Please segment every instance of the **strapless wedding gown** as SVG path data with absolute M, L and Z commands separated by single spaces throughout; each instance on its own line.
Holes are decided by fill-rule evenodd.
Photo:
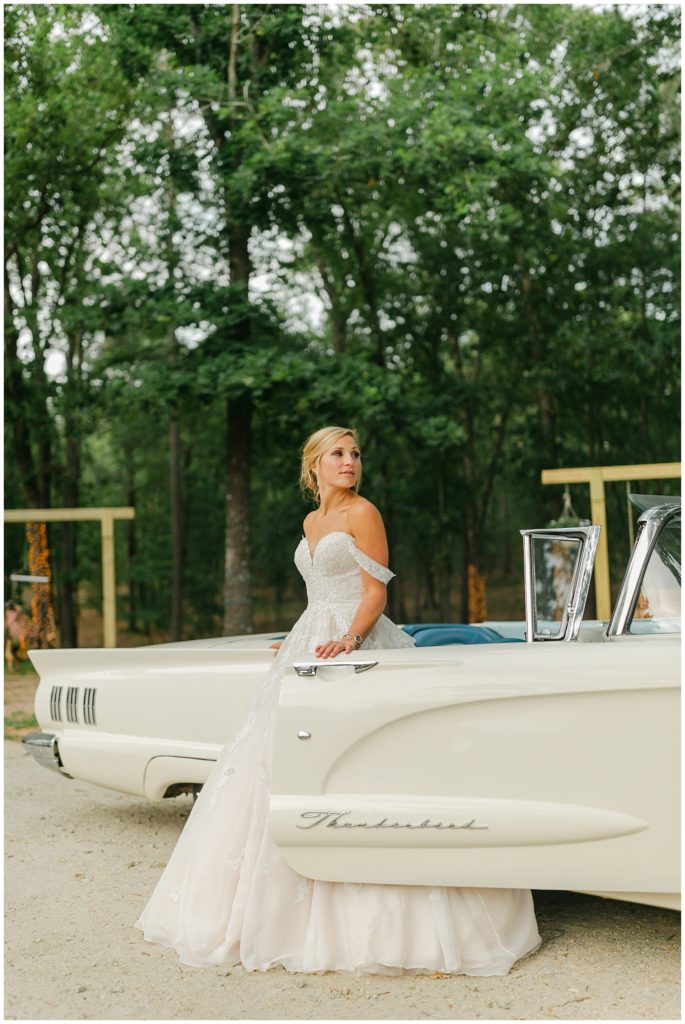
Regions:
M 302 878 L 286 864 L 271 839 L 268 826 L 270 762 L 281 680 L 287 663 L 302 654 L 312 655 L 317 644 L 347 632 L 363 592 L 360 568 L 387 584 L 394 574 L 361 551 L 350 534 L 338 530 L 323 536 L 312 555 L 304 536 L 295 551 L 295 564 L 306 582 L 308 605 L 282 644 L 239 729 L 223 749 L 198 798 L 154 892 L 136 924 L 147 940 L 175 948 L 183 963 L 199 966 L 242 964 L 247 970 L 265 970 L 277 963 L 297 972 L 348 971 L 359 973 L 442 972 L 476 975 L 505 975 L 516 960 L 537 950 L 540 942 L 530 890 L 333 883 Z M 363 643 L 362 649 L 411 647 L 415 641 L 382 614 Z

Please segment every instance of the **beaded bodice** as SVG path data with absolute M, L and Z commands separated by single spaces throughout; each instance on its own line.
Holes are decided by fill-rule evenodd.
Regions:
M 303 536 L 295 552 L 295 563 L 306 584 L 308 605 L 358 604 L 363 596 L 363 582 L 360 567 L 374 577 L 387 584 L 395 574 L 359 549 L 353 537 L 344 531 L 334 531 L 324 535 L 317 544 L 312 555 L 307 539 Z

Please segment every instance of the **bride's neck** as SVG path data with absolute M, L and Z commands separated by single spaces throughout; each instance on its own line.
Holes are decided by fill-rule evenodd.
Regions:
M 341 492 L 341 490 L 336 488 L 332 488 L 326 494 L 322 494 L 320 499 L 319 512 L 322 517 L 326 517 L 332 514 L 338 513 L 346 510 L 350 503 L 347 489 Z

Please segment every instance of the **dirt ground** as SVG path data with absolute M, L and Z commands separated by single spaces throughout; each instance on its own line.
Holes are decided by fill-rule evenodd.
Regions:
M 190 799 L 184 796 L 158 805 L 59 776 L 40 767 L 17 740 L 5 743 L 5 906 L 6 910 L 5 1017 L 10 1020 L 47 1019 L 194 1020 L 449 1019 L 515 1020 L 520 1019 L 680 1019 L 679 913 L 563 892 L 535 891 L 534 897 L 543 946 L 537 954 L 516 963 L 507 977 L 355 977 L 342 974 L 296 975 L 277 968 L 263 974 L 188 967 L 179 963 L 174 951 L 148 944 L 132 926 L 148 898 L 189 813 Z M 10 708 L 29 712 L 33 682 L 19 679 L 10 685 Z

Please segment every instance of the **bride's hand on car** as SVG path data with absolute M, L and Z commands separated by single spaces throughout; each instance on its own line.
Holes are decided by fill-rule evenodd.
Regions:
M 274 656 L 276 656 L 278 652 L 278 651 L 282 645 L 283 641 L 276 641 L 270 645 L 270 649 L 274 649 Z
M 318 658 L 334 657 L 343 652 L 347 654 L 351 653 L 357 649 L 353 640 L 343 638 L 340 640 L 331 640 L 315 646 L 315 653 Z

